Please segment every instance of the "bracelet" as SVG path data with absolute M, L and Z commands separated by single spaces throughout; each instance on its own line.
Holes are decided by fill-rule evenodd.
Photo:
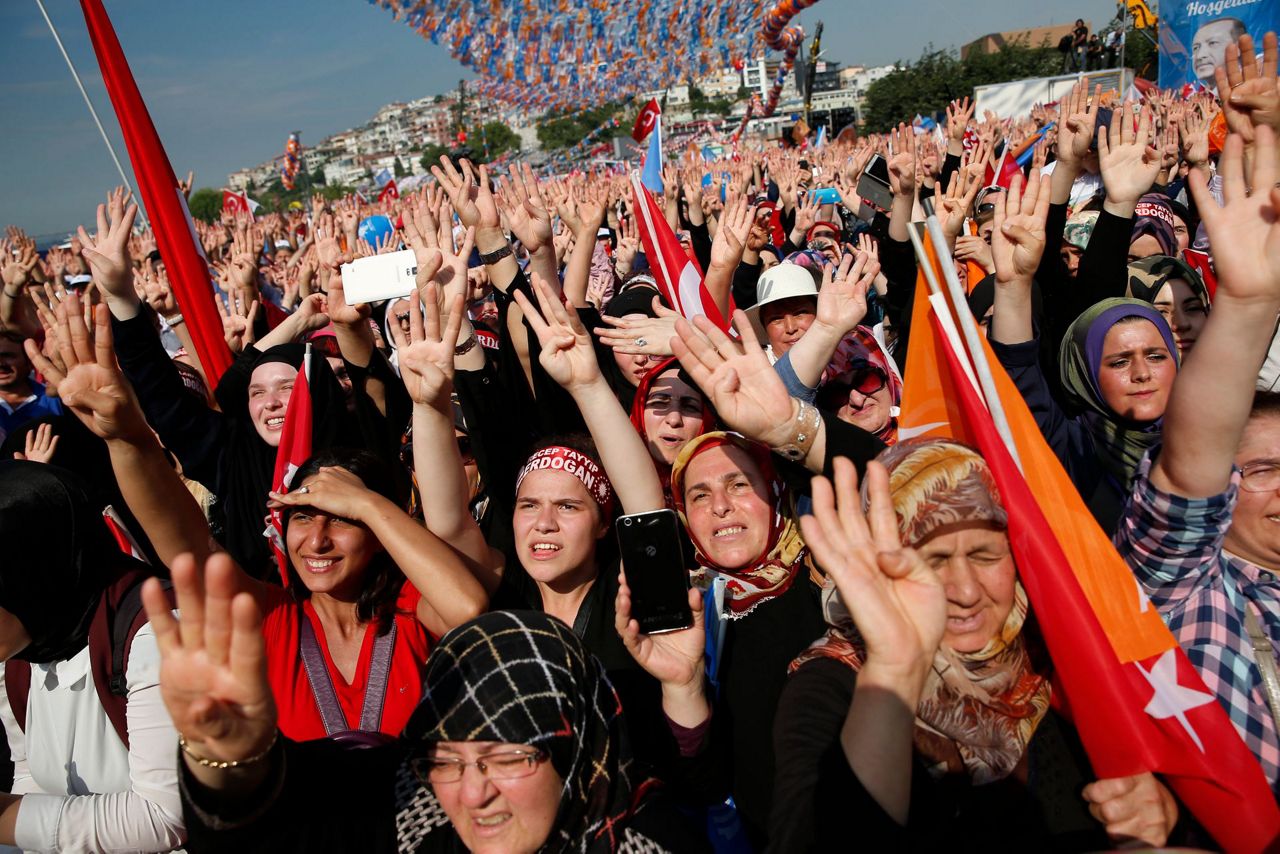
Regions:
M 202 767 L 224 770 L 243 767 L 260 762 L 268 756 L 275 748 L 279 740 L 280 733 L 277 727 L 268 747 L 256 755 L 244 759 L 231 761 L 222 761 L 210 759 L 199 755 L 192 751 L 184 735 L 179 734 L 178 741 L 181 751 Z
M 513 252 L 509 243 L 499 249 L 491 253 L 479 253 L 480 260 L 486 265 L 492 265 L 513 254 Z
M 161 315 L 162 318 L 169 327 L 175 326 L 184 322 L 184 318 L 181 313 L 177 313 L 171 316 L 165 316 Z
M 808 454 L 818 434 L 821 423 L 821 417 L 817 408 L 802 400 L 797 400 L 799 407 L 795 417 L 794 427 L 790 438 L 783 444 L 771 449 L 791 461 L 802 461 Z
M 463 344 L 457 346 L 454 351 L 454 356 L 461 356 L 470 352 L 477 345 L 478 341 L 476 334 L 472 334 Z

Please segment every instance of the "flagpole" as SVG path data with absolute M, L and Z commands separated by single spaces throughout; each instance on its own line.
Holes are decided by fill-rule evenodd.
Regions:
M 983 394 L 997 431 L 1005 443 L 1015 463 L 1021 472 L 1022 465 L 1001 400 L 996 390 L 991 367 L 982 348 L 982 340 L 972 313 L 968 306 L 966 295 L 958 279 L 952 255 L 947 250 L 944 263 L 942 253 L 947 244 L 940 223 L 936 215 L 932 198 L 920 200 L 926 214 L 926 226 L 935 249 L 939 251 L 939 260 L 947 290 Z M 931 266 L 926 258 L 921 258 L 919 262 L 927 267 Z
M 115 165 L 123 184 L 136 199 L 137 197 L 110 140 L 75 67 L 42 1 L 35 0 L 66 63 Z M 147 215 L 140 204 L 138 213 L 143 225 L 147 225 Z

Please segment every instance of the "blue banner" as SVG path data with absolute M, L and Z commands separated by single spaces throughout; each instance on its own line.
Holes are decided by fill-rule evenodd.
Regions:
M 1212 90 L 1215 86 L 1213 76 L 1215 66 L 1223 64 L 1226 47 L 1246 32 L 1253 37 L 1259 54 L 1263 35 L 1270 30 L 1280 30 L 1280 0 L 1184 0 L 1178 3 L 1162 3 L 1160 8 L 1159 53 L 1159 85 L 1163 88 L 1178 88 L 1187 84 L 1200 85 Z

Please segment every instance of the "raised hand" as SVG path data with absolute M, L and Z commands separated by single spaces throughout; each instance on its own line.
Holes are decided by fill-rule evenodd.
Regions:
M 688 599 L 695 623 L 690 628 L 656 635 L 641 633 L 638 621 L 631 617 L 631 591 L 625 581 L 625 566 L 619 576 L 619 588 L 615 601 L 615 628 L 628 651 L 639 666 L 664 685 L 680 689 L 700 691 L 705 673 L 704 656 L 705 634 L 703 597 L 697 589 L 688 591 Z
M 838 268 L 829 264 L 824 267 L 822 283 L 818 296 L 814 323 L 824 326 L 841 338 L 859 324 L 867 313 L 867 292 L 873 283 L 880 270 L 879 261 L 871 255 L 860 251 L 855 254 L 842 255 Z
M 886 469 L 875 460 L 867 464 L 868 510 L 864 513 L 853 463 L 840 456 L 834 462 L 835 487 L 825 476 L 812 478 L 813 515 L 802 516 L 800 522 L 805 541 L 821 567 L 833 581 L 867 648 L 864 669 L 894 682 L 918 698 L 944 634 L 947 608 L 946 592 L 940 578 L 912 549 L 902 547 Z
M 254 341 L 254 323 L 259 305 L 257 299 L 249 300 L 237 295 L 233 292 L 224 299 L 215 296 L 215 304 L 218 308 L 223 327 L 224 337 L 230 349 L 235 353 L 240 353 Z
M 675 334 L 675 326 L 681 315 L 677 312 L 662 305 L 661 298 L 655 295 L 651 304 L 657 317 L 618 318 L 607 315 L 600 316 L 608 327 L 598 327 L 593 330 L 601 343 L 613 349 L 615 353 L 627 355 L 648 355 L 658 357 L 665 357 L 673 355 L 670 344 L 671 339 Z
M 550 243 L 552 236 L 552 223 L 550 214 L 537 179 L 529 165 L 525 163 L 523 167 L 514 164 L 509 171 L 509 178 L 502 178 L 499 183 L 499 197 L 502 212 L 511 231 L 532 254 Z
M 410 295 L 410 340 L 399 349 L 399 362 L 406 391 L 415 403 L 430 406 L 442 412 L 450 412 L 452 381 L 454 374 L 454 352 L 463 314 L 463 298 L 460 293 L 455 295 L 444 326 L 441 330 L 441 313 L 437 305 L 437 285 L 428 284 L 424 300 L 416 291 Z
M 277 737 L 277 714 L 266 672 L 266 657 L 261 614 L 251 594 L 240 590 L 238 570 L 224 552 L 209 557 L 202 577 L 191 554 L 175 558 L 171 570 L 180 618 L 176 619 L 157 579 L 148 580 L 143 589 L 143 601 L 160 650 L 160 691 L 174 725 L 194 753 L 205 759 L 230 762 L 257 756 L 268 750 Z
M 1049 206 L 1049 180 L 1033 172 L 1023 189 L 1021 175 L 1015 176 L 1007 193 L 995 195 L 994 229 L 992 233 L 991 250 L 997 282 L 1004 284 L 1019 280 L 1029 282 L 1038 267 L 1047 242 L 1045 227 Z
M 985 164 L 980 162 L 968 163 L 967 156 L 962 159 L 962 167 L 951 175 L 944 193 L 938 198 L 935 210 L 945 234 L 953 243 L 963 229 L 964 221 L 983 182 L 985 173 Z
M 952 142 L 962 148 L 964 137 L 973 118 L 977 102 L 971 103 L 967 95 L 963 100 L 957 99 L 952 101 L 946 108 L 947 129 L 949 144 L 949 148 L 953 148 Z
M 1212 245 L 1232 248 L 1215 255 L 1219 285 L 1218 297 L 1235 301 L 1268 303 L 1280 296 L 1280 201 L 1280 190 L 1277 186 L 1276 135 L 1267 124 L 1256 127 L 1256 148 L 1250 175 L 1245 175 L 1244 141 L 1236 134 L 1229 135 L 1219 163 L 1224 203 L 1219 207 L 1208 190 L 1205 176 L 1197 169 L 1190 174 L 1188 183 Z
M 63 402 L 90 431 L 104 440 L 149 438 L 151 434 L 134 393 L 117 365 L 114 352 L 109 313 L 105 305 L 94 307 L 94 328 L 91 332 L 85 322 L 78 294 L 72 292 L 56 308 L 58 363 L 45 357 L 31 339 L 23 342 L 28 356 L 37 369 L 51 380 Z
M 1189 165 L 1194 168 L 1207 166 L 1209 158 L 1209 134 L 1210 120 L 1196 107 L 1185 110 L 1179 123 L 1182 155 Z
M 361 521 L 367 518 L 372 502 L 377 496 L 355 474 L 343 468 L 335 466 L 325 466 L 320 468 L 318 473 L 307 480 L 305 492 L 296 488 L 286 493 L 269 492 L 268 508 L 279 509 L 290 506 L 311 508 L 330 515 L 353 521 Z
M 615 264 L 615 272 L 620 279 L 624 279 L 632 270 L 634 260 L 640 249 L 640 240 L 637 225 L 634 218 L 626 218 L 620 223 L 617 244 L 614 254 Z
M 1152 115 L 1147 107 L 1140 109 L 1136 130 L 1134 126 L 1134 105 L 1127 101 L 1122 109 L 1114 111 L 1108 132 L 1099 136 L 1098 143 L 1099 164 L 1106 193 L 1106 209 L 1113 214 L 1126 218 L 1132 216 L 1133 208 L 1141 196 L 1149 191 L 1160 170 L 1160 154 L 1151 144 Z
M 916 142 L 914 129 L 901 123 L 892 135 L 893 147 L 893 155 L 888 164 L 891 188 L 894 194 L 901 196 L 911 195 L 915 192 L 916 172 Z
M 81 225 L 76 232 L 82 245 L 82 255 L 89 266 L 94 279 L 110 300 L 120 301 L 131 306 L 135 304 L 136 296 L 133 289 L 132 272 L 128 248 L 129 238 L 137 211 L 136 203 L 125 204 L 126 194 L 124 187 L 117 187 L 97 209 L 97 230 L 92 239 Z
M 743 252 L 755 218 L 756 207 L 749 204 L 745 196 L 741 196 L 725 210 L 720 218 L 711 249 L 710 266 L 735 270 L 742 258 Z M 810 206 L 807 210 L 812 213 L 816 213 L 816 206 Z M 799 225 L 800 215 L 797 211 L 797 228 Z
M 53 431 L 52 423 L 45 422 L 37 426 L 36 430 L 29 430 L 24 437 L 24 451 L 14 451 L 14 459 L 43 463 L 49 463 L 56 452 L 59 437 Z
M 676 321 L 676 337 L 671 340 L 672 350 L 690 376 L 711 399 L 720 418 L 727 426 L 771 447 L 778 447 L 789 441 L 797 403 L 791 397 L 760 346 L 750 322 L 741 310 L 735 310 L 732 321 L 742 343 L 738 343 L 703 316 L 695 317 L 692 326 L 682 318 Z
M 438 240 L 438 224 L 430 206 L 420 195 L 413 204 L 406 205 L 402 217 L 406 242 L 414 252 L 417 266 L 415 285 L 420 290 L 425 288 L 443 263 L 443 257 Z
M 1241 36 L 1237 44 L 1227 44 L 1223 65 L 1215 69 L 1215 78 L 1231 132 L 1242 134 L 1246 144 L 1254 141 L 1253 128 L 1264 123 L 1280 134 L 1280 87 L 1277 80 L 1278 49 L 1275 32 L 1268 32 L 1264 37 L 1264 50 L 1261 65 L 1256 61 L 1253 38 L 1246 33 Z
M 171 316 L 178 312 L 179 308 L 165 272 L 156 269 L 152 260 L 147 258 L 138 274 L 141 281 L 144 297 L 149 306 L 157 313 L 166 318 Z
M 514 296 L 541 345 L 539 362 L 550 377 L 570 392 L 587 387 L 602 378 L 589 334 L 575 311 L 563 304 L 552 288 L 536 273 L 531 276 L 532 289 L 538 301 L 537 309 L 521 291 L 515 291 Z
M 440 166 L 431 166 L 431 172 L 448 196 L 463 225 L 478 229 L 499 228 L 501 224 L 500 215 L 491 190 L 486 166 L 480 165 L 478 175 L 469 160 L 461 160 L 462 172 L 456 170 L 447 157 L 441 155 Z
M 16 248 L 17 253 L 15 256 L 8 246 L 3 247 L 4 255 L 3 263 L 0 267 L 0 274 L 5 290 L 15 293 L 30 282 L 32 272 L 39 262 L 39 258 L 34 243 L 24 242 Z M 62 282 L 60 277 L 56 277 L 60 286 Z
M 1097 114 L 1101 97 L 1101 84 L 1096 85 L 1091 103 L 1088 83 L 1084 80 L 1078 80 L 1060 107 L 1063 119 L 1058 125 L 1056 154 L 1058 159 L 1078 170 L 1081 161 L 1088 154 L 1095 135 Z

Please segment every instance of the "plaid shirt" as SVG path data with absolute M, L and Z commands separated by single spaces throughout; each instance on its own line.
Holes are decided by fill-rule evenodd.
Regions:
M 1223 545 L 1237 499 L 1240 476 L 1236 470 L 1226 492 L 1205 499 L 1189 499 L 1158 490 L 1148 479 L 1153 458 L 1150 453 L 1142 460 L 1114 542 L 1208 687 L 1216 695 L 1249 749 L 1258 759 L 1274 791 L 1280 793 L 1280 741 L 1243 621 L 1243 608 L 1251 602 L 1275 649 L 1280 641 L 1280 585 L 1276 575 L 1225 551 Z

